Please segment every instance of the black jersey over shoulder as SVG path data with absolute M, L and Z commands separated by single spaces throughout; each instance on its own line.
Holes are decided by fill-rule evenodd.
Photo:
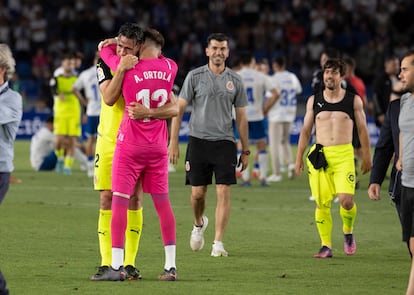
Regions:
M 349 115 L 351 119 L 355 122 L 354 117 L 354 100 L 355 94 L 349 91 L 346 91 L 343 99 L 336 103 L 330 103 L 325 100 L 323 96 L 323 92 L 319 92 L 314 95 L 314 102 L 313 107 L 314 115 L 314 119 L 316 118 L 317 114 L 323 111 L 340 111 L 345 113 Z

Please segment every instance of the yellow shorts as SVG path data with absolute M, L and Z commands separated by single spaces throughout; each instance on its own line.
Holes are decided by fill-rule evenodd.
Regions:
M 78 116 L 74 115 L 76 116 L 71 117 L 67 117 L 55 116 L 53 125 L 54 129 L 54 134 L 57 135 L 74 136 L 79 137 L 81 134 L 81 120 L 80 115 Z
M 116 142 L 111 141 L 99 135 L 98 135 L 96 144 L 95 155 L 94 180 L 94 190 L 112 190 L 112 164 L 113 158 Z
M 342 193 L 350 194 L 354 195 L 355 191 L 356 176 L 355 175 L 354 152 L 352 144 L 348 144 L 324 147 L 323 150 L 328 166 L 324 169 L 322 168 L 318 170 L 314 169 L 308 158 L 307 161 L 310 187 L 312 193 L 318 206 L 323 205 L 330 207 L 330 203 L 335 195 Z M 315 144 L 310 148 L 309 153 L 315 149 Z

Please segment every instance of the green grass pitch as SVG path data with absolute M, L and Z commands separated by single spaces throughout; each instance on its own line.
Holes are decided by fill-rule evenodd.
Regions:
M 255 180 L 250 188 L 232 186 L 232 210 L 224 241 L 229 257 L 210 258 L 211 245 L 214 235 L 215 186 L 209 186 L 206 213 L 210 219 L 210 224 L 205 234 L 206 244 L 203 250 L 194 253 L 189 246 L 189 239 L 193 221 L 189 200 L 190 187 L 184 185 L 184 170 L 182 157 L 175 173 L 170 173 L 170 196 L 176 218 L 177 228 L 177 264 L 179 282 L 161 282 L 156 279 L 163 269 L 164 256 L 158 220 L 149 195 L 144 195 L 144 224 L 137 264 L 143 275 L 143 281 L 109 282 L 92 282 L 88 280 L 100 263 L 97 234 L 99 195 L 93 189 L 92 180 L 75 164 L 73 175 L 65 176 L 50 172 L 41 173 L 32 171 L 29 161 L 29 141 L 17 141 L 15 145 L 15 171 L 13 175 L 23 180 L 22 184 L 12 184 L 0 210 L 0 268 L 5 276 L 11 295 L 58 294 L 206 294 L 370 294 L 404 294 L 410 269 L 410 259 L 406 246 L 401 240 L 401 230 L 395 210 L 390 201 L 384 188 L 380 202 L 371 202 L 367 195 L 368 175 L 361 176 L 361 187 L 356 193 L 358 212 L 354 232 L 357 243 L 357 253 L 350 258 L 343 253 L 343 239 L 338 204 L 333 204 L 333 259 L 315 259 L 311 256 L 319 249 L 320 244 L 314 221 L 314 203 L 308 200 L 310 193 L 306 173 L 293 180 L 285 180 L 264 188 Z

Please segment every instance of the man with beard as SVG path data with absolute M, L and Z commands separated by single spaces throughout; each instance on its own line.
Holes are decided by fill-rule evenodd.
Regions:
M 315 126 L 315 133 L 316 143 L 310 148 L 307 158 L 307 163 L 310 187 L 316 203 L 315 219 L 322 246 L 313 258 L 332 258 L 332 240 L 331 236 L 332 228 L 331 203 L 335 196 L 339 197 L 340 207 L 340 213 L 343 223 L 344 245 L 344 252 L 348 255 L 353 255 L 357 249 L 353 233 L 353 227 L 357 212 L 353 197 L 355 192 L 355 174 L 354 153 L 352 143 L 354 125 L 356 125 L 361 144 L 362 156 L 362 173 L 366 174 L 370 170 L 371 164 L 370 145 L 366 119 L 361 98 L 341 87 L 345 72 L 345 63 L 339 59 L 331 59 L 326 62 L 323 68 L 324 90 L 315 94 L 308 99 L 303 127 L 299 139 L 295 168 L 296 175 L 300 175 L 304 168 L 303 155 L 311 137 L 313 127 Z

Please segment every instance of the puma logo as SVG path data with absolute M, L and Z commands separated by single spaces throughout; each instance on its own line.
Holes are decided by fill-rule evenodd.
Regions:
M 317 104 L 321 109 L 323 107 L 324 103 L 322 103 L 318 102 Z

